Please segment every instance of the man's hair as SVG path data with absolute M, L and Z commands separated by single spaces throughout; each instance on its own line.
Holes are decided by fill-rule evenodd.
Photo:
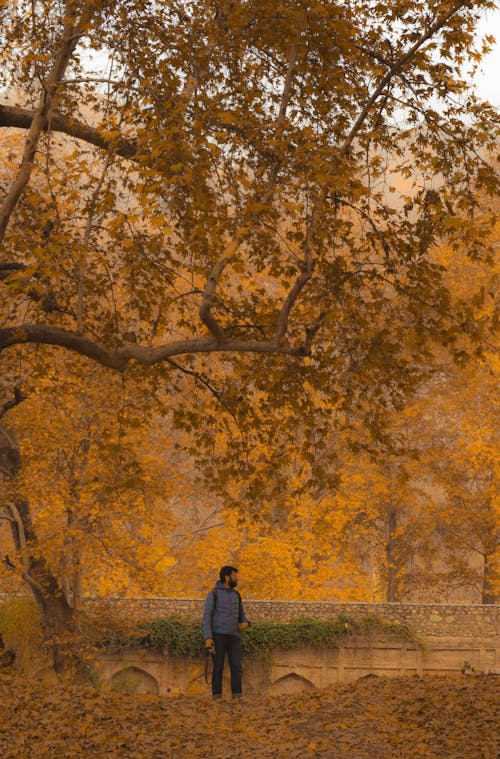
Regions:
M 224 565 L 220 570 L 219 576 L 221 581 L 224 582 L 226 576 L 230 576 L 233 572 L 238 572 L 238 569 L 232 566 L 228 565 Z

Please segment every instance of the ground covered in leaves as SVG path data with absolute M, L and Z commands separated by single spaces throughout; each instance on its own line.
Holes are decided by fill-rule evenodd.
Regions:
M 150 759 L 205 757 L 232 759 L 252 757 L 329 757 L 333 759 L 407 759 L 445 757 L 449 759 L 497 759 L 500 754 L 499 678 L 494 676 L 445 676 L 398 678 L 369 677 L 347 686 L 302 694 L 263 698 L 249 697 L 240 701 L 223 700 L 214 704 L 209 699 L 189 696 L 167 698 L 98 691 L 88 686 L 62 685 L 45 687 L 13 675 L 2 675 L 0 679 L 0 756 L 4 759 L 63 759 L 71 757 Z

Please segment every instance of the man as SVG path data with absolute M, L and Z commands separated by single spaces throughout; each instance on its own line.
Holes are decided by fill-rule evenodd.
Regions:
M 203 633 L 205 641 L 205 647 L 214 651 L 212 681 L 212 696 L 215 701 L 222 697 L 222 680 L 225 657 L 227 653 L 231 676 L 231 689 L 233 698 L 240 698 L 242 694 L 241 648 L 240 633 L 247 629 L 250 624 L 245 614 L 240 594 L 236 590 L 238 570 L 234 566 L 226 565 L 221 568 L 216 586 L 206 597 L 203 620 Z

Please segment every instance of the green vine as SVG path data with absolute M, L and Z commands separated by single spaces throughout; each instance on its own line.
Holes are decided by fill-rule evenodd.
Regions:
M 426 645 L 407 624 L 389 622 L 375 615 L 368 615 L 357 618 L 346 615 L 340 615 L 334 619 L 323 621 L 305 617 L 299 617 L 287 623 L 274 622 L 270 621 L 254 623 L 242 637 L 242 646 L 244 653 L 252 657 L 267 656 L 275 649 L 291 649 L 305 647 L 337 647 L 349 637 L 373 636 L 377 634 L 407 641 L 426 651 Z M 112 635 L 106 635 L 101 644 L 116 651 L 136 647 L 142 647 L 180 657 L 197 657 L 203 648 L 204 643 L 200 625 L 186 622 L 174 617 L 161 619 L 146 623 L 133 635 L 121 635 L 115 631 Z

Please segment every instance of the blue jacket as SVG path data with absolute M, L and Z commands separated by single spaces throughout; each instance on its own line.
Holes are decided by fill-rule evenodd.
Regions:
M 203 619 L 203 633 L 204 639 L 213 638 L 214 633 L 235 635 L 239 636 L 238 624 L 242 622 L 248 622 L 239 593 L 234 589 L 224 587 L 222 582 L 218 580 L 214 590 L 209 592 L 206 598 Z M 218 596 L 215 604 L 214 594 Z

